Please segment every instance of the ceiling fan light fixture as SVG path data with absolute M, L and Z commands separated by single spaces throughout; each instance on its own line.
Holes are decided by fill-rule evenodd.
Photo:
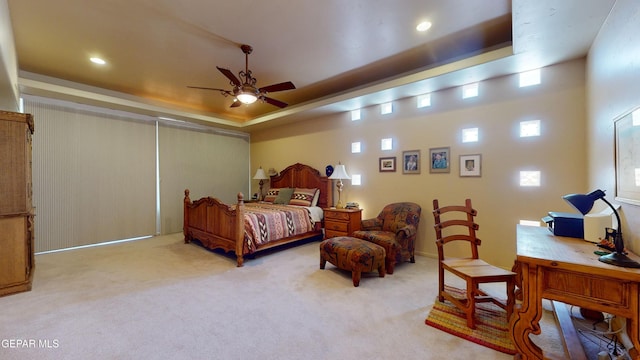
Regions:
M 239 101 L 245 104 L 250 104 L 254 103 L 257 99 L 256 95 L 252 93 L 243 91 L 244 92 L 239 93 L 236 97 Z
M 244 104 L 251 104 L 255 102 L 258 98 L 258 92 L 256 88 L 249 85 L 245 83 L 244 85 L 240 87 L 235 90 L 236 97 L 239 101 Z
M 259 100 L 262 102 L 281 108 L 287 107 L 286 103 L 266 96 L 267 93 L 296 89 L 295 85 L 290 81 L 270 85 L 265 87 L 257 88 L 256 85 L 257 80 L 253 77 L 248 65 L 248 56 L 252 51 L 252 47 L 248 45 L 242 45 L 241 48 L 245 55 L 245 70 L 238 72 L 239 79 L 234 73 L 227 69 L 215 66 L 230 82 L 233 86 L 233 90 L 228 90 L 217 88 L 206 87 L 188 86 L 190 88 L 212 90 L 221 92 L 225 97 L 230 96 L 234 98 L 230 108 L 235 108 L 241 106 L 241 104 L 251 104 Z

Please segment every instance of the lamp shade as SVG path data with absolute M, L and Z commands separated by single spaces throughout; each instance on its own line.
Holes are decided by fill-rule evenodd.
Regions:
M 341 164 L 337 164 L 339 165 L 336 165 L 333 172 L 329 178 L 330 179 L 350 179 L 350 178 L 346 171 L 345 166 L 346 165 Z
M 268 178 L 265 173 L 263 169 L 260 167 L 256 172 L 253 178 L 254 179 L 259 180 L 263 180 L 268 179 Z
M 599 189 L 591 192 L 587 194 L 569 194 L 562 197 L 566 201 L 577 210 L 584 215 L 588 213 L 592 208 L 595 202 L 600 199 L 604 199 L 605 195 L 604 191 Z

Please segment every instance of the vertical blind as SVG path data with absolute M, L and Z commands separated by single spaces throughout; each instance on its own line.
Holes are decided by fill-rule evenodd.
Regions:
M 35 252 L 42 252 L 152 235 L 182 232 L 182 221 L 184 188 L 192 190 L 192 199 L 210 195 L 220 197 L 224 201 L 235 202 L 235 194 L 250 188 L 248 135 L 222 135 L 208 128 L 177 128 L 173 126 L 159 126 L 157 119 L 132 114 L 27 95 L 24 99 L 24 112 L 34 114 L 35 130 L 33 137 L 33 181 L 35 214 Z
M 232 204 L 236 202 L 238 192 L 244 191 L 245 197 L 248 192 L 243 190 L 249 188 L 250 177 L 249 173 L 250 151 L 248 138 L 233 136 L 225 136 L 198 131 L 187 131 L 183 129 L 167 126 L 159 126 L 160 201 L 162 233 L 173 233 L 182 231 L 184 190 L 189 188 L 191 201 L 206 196 L 214 196 L 227 203 Z
M 24 111 L 34 115 L 35 129 L 33 137 L 33 176 L 35 216 L 35 251 L 38 252 L 150 235 L 155 233 L 155 123 L 137 121 L 107 114 L 88 111 L 61 104 L 26 98 L 24 102 Z

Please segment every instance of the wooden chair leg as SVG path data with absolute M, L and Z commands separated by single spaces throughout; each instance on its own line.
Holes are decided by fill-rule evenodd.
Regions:
M 467 327 L 471 329 L 476 329 L 475 324 L 475 306 L 471 306 L 467 314 Z
M 468 280 L 467 285 L 467 302 L 466 306 L 467 306 L 466 312 L 467 318 L 467 326 L 471 329 L 475 329 L 475 314 L 476 312 L 475 296 L 477 292 L 478 284 Z
M 352 279 L 354 287 L 358 287 L 361 277 L 361 271 L 357 270 L 353 270 L 352 273 Z
M 506 308 L 507 316 L 507 320 L 508 322 L 513 312 L 515 304 L 515 296 L 516 298 L 515 289 L 515 281 L 513 280 L 509 280 L 506 282 L 507 292 L 507 301 Z
M 444 270 L 441 268 L 439 268 L 439 282 L 438 301 L 440 302 L 444 302 L 444 298 L 442 295 L 444 291 Z

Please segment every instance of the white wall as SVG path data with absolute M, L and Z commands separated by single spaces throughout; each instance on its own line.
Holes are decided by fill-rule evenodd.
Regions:
M 615 195 L 615 162 L 614 119 L 640 105 L 640 43 L 637 39 L 640 29 L 640 3 L 635 0 L 618 0 L 594 42 L 588 56 L 587 73 L 588 132 L 587 132 L 589 175 L 588 189 L 602 189 L 606 191 L 608 199 L 612 201 Z M 640 253 L 640 207 L 623 203 L 620 212 L 625 243 L 634 253 Z
M 0 109 L 11 111 L 18 111 L 18 101 L 19 97 L 17 84 L 18 74 L 17 58 L 13 36 L 11 20 L 9 14 L 8 4 L 6 0 L 0 0 Z

